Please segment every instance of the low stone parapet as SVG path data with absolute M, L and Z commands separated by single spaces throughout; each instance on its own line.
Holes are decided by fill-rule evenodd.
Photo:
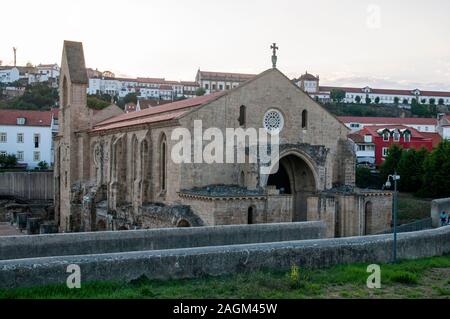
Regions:
M 314 222 L 244 225 L 234 225 L 207 227 L 183 228 L 173 228 L 127 231 L 78 233 L 54 234 L 14 237 L 2 237 L 0 241 L 0 260 L 40 257 L 113 253 L 120 252 L 169 249 L 243 244 L 252 243 L 275 242 L 311 239 L 325 238 L 325 225 L 319 221 Z
M 359 263 L 379 263 L 391 261 L 393 235 L 378 235 L 376 236 L 296 241 L 239 245 L 160 250 L 94 255 L 55 257 L 0 261 L 0 288 L 7 288 L 54 284 L 65 284 L 68 276 L 67 270 L 69 265 L 76 265 L 80 267 L 82 284 L 91 281 L 129 281 L 144 276 L 151 279 L 192 278 L 207 275 L 223 275 L 239 272 L 266 269 L 287 270 L 294 264 L 302 268 L 325 267 L 338 264 Z M 398 234 L 398 259 L 411 259 L 442 255 L 450 252 L 450 226 L 417 232 Z

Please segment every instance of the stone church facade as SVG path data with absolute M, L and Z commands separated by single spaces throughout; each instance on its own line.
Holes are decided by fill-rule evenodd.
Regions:
M 321 220 L 326 221 L 328 237 L 353 236 L 378 233 L 390 227 L 392 193 L 362 190 L 355 187 L 355 160 L 353 144 L 347 137 L 348 128 L 296 86 L 276 68 L 269 69 L 234 89 L 126 114 L 113 105 L 98 112 L 87 107 L 86 98 L 87 80 L 82 43 L 65 41 L 64 45 L 60 81 L 60 103 L 61 107 L 60 132 L 55 141 L 55 206 L 60 232 L 90 231 L 169 227 L 177 227 Z M 279 134 L 279 169 L 266 175 L 261 174 L 261 163 L 202 163 L 195 162 L 177 163 L 170 157 L 177 140 L 172 140 L 172 133 L 178 128 L 185 128 L 194 136 L 194 121 L 202 120 L 203 129 L 215 128 L 225 133 L 227 128 L 260 129 L 270 112 L 282 118 L 283 126 Z

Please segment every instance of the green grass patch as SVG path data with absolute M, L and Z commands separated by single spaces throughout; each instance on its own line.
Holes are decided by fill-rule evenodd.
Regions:
M 401 262 L 394 264 L 381 264 L 381 275 L 382 289 L 367 289 L 366 282 L 368 277 L 367 268 L 368 264 L 362 264 L 340 265 L 324 269 L 305 269 L 301 267 L 293 266 L 290 270 L 284 271 L 263 270 L 216 277 L 209 276 L 195 279 L 164 280 L 150 280 L 146 277 L 142 277 L 127 283 L 123 282 L 96 282 L 82 283 L 82 288 L 70 290 L 64 285 L 52 285 L 40 287 L 9 289 L 0 290 L 0 298 L 4 299 L 23 298 L 33 298 L 46 299 L 59 298 L 74 299 L 105 298 L 111 299 L 122 298 L 174 298 L 180 299 L 199 298 L 242 298 L 246 299 L 261 298 L 342 298 L 393 297 L 414 298 L 429 297 L 422 290 L 430 291 L 434 297 L 445 298 L 449 296 L 448 281 L 448 276 L 443 277 L 441 282 L 433 286 L 426 282 L 433 277 L 428 278 L 428 273 L 434 269 L 440 269 L 444 273 L 450 273 L 450 255 Z

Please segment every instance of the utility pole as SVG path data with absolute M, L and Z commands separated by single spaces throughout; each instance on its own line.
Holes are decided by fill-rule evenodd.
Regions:
M 16 65 L 16 56 L 17 48 L 15 47 L 13 47 L 14 55 L 14 68 Z

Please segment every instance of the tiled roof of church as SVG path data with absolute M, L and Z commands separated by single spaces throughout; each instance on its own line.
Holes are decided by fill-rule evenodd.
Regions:
M 180 117 L 188 111 L 188 109 L 206 104 L 225 94 L 226 94 L 225 90 L 211 94 L 190 99 L 183 100 L 146 109 L 136 112 L 120 115 L 99 123 L 94 127 L 93 131 L 100 131 L 137 125 L 172 120 Z
M 67 59 L 68 66 L 70 79 L 72 83 L 83 84 L 87 84 L 88 82 L 87 72 L 86 70 L 83 50 L 83 46 L 81 42 L 64 41 L 64 49 Z

